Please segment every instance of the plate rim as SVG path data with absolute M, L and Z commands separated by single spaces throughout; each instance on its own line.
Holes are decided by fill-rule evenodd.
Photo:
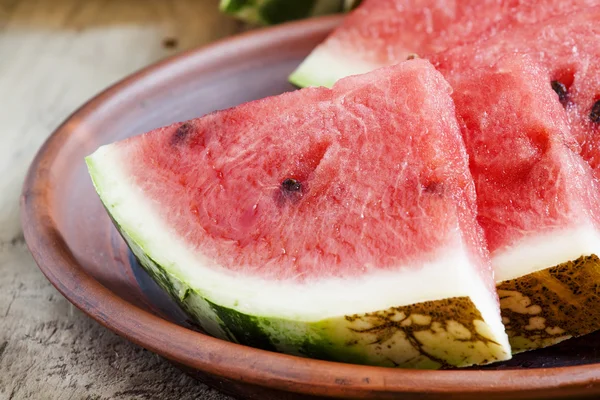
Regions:
M 214 338 L 172 323 L 141 309 L 119 297 L 79 267 L 76 259 L 49 213 L 53 188 L 50 184 L 50 173 L 62 143 L 67 142 L 74 127 L 101 105 L 125 90 L 134 87 L 149 76 L 177 68 L 190 58 L 208 56 L 226 59 L 232 49 L 248 46 L 262 46 L 313 32 L 325 32 L 334 28 L 342 19 L 341 15 L 309 19 L 251 31 L 216 41 L 209 45 L 189 50 L 150 65 L 124 78 L 101 92 L 72 113 L 46 140 L 31 163 L 24 182 L 20 202 L 21 223 L 27 245 L 41 271 L 63 296 L 78 308 L 105 327 L 134 343 L 177 363 L 219 377 L 249 384 L 302 394 L 345 398 L 349 395 L 365 399 L 377 394 L 488 394 L 492 395 L 525 394 L 536 396 L 543 394 L 589 394 L 600 393 L 600 363 L 551 368 L 492 370 L 457 370 L 435 371 L 398 369 L 347 364 L 298 357 L 256 349 Z

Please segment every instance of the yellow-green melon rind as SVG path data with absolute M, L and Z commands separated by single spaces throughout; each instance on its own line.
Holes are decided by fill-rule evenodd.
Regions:
M 512 349 L 513 354 L 553 345 L 570 338 L 584 335 L 600 329 L 600 260 L 597 255 L 592 254 L 514 279 L 504 281 L 497 285 L 502 316 Z
M 340 79 L 349 76 L 363 74 L 385 66 L 385 64 L 371 62 L 364 60 L 359 57 L 353 56 L 342 50 L 338 51 L 332 51 L 322 45 L 320 45 L 313 50 L 291 74 L 288 78 L 289 82 L 299 87 L 311 87 L 322 86 L 330 88 Z

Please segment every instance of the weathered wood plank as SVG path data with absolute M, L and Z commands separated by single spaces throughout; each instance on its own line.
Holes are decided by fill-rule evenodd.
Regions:
M 83 102 L 113 82 L 146 65 L 173 53 L 206 43 L 237 31 L 237 23 L 218 13 L 216 0 L 0 0 L 0 313 L 0 399 L 222 399 L 226 397 L 190 379 L 158 357 L 122 339 L 95 323 L 73 307 L 50 285 L 37 268 L 23 244 L 18 217 L 18 197 L 26 169 L 41 143 L 64 118 Z
M 65 117 L 86 100 L 110 84 L 143 66 L 176 52 L 207 43 L 237 30 L 237 23 L 229 18 L 218 13 L 217 1 L 179 0 L 172 1 L 156 0 L 20 0 L 0 0 L 0 86 L 0 170 L 11 172 L 0 176 L 0 242 L 9 241 L 19 234 L 18 209 L 18 196 L 26 168 L 40 145 L 49 134 Z

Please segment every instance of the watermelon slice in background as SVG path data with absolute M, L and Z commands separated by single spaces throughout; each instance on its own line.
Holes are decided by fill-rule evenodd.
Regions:
M 290 77 L 291 82 L 301 87 L 310 86 L 330 86 L 339 79 L 345 76 L 364 73 L 382 66 L 400 62 L 415 54 L 422 56 L 434 53 L 477 40 L 520 25 L 539 22 L 548 18 L 600 4 L 599 0 L 411 0 L 364 0 L 359 7 L 347 16 L 340 27 L 312 52 Z
M 454 89 L 453 95 L 467 150 L 477 193 L 478 219 L 485 232 L 498 285 L 503 321 L 506 326 L 513 352 L 517 352 L 551 345 L 574 336 L 579 336 L 600 329 L 600 271 L 599 188 L 590 167 L 576 152 L 577 146 L 570 131 L 566 113 L 551 86 L 546 70 L 533 63 L 528 56 L 511 54 L 502 58 L 492 67 L 462 69 L 455 74 L 442 70 Z
M 202 328 L 214 336 L 265 349 L 329 360 L 386 366 L 425 368 L 482 364 L 510 358 L 510 349 L 500 315 L 491 268 L 481 229 L 476 222 L 475 191 L 448 84 L 427 60 L 415 60 L 337 82 L 333 89 L 311 88 L 252 102 L 99 148 L 87 161 L 94 184 L 108 212 L 141 264 Z
M 568 114 L 571 131 L 581 148 L 581 154 L 594 170 L 596 177 L 600 179 L 600 102 L 600 35 L 600 7 L 591 7 L 581 11 L 555 17 L 540 23 L 515 28 L 469 45 L 462 46 L 428 57 L 448 76 L 457 76 L 468 71 L 469 67 L 491 65 L 507 53 L 519 53 L 528 54 L 537 62 L 547 69 L 546 81 L 549 86 L 553 86 Z
M 540 121 L 532 127 L 549 132 L 549 127 L 541 124 L 545 120 L 549 126 L 559 126 L 556 115 L 566 115 L 569 129 L 560 128 L 568 133 L 570 145 L 586 161 L 597 181 L 600 176 L 600 121 L 595 121 L 594 110 L 600 107 L 600 7 L 591 7 L 584 10 L 552 18 L 540 23 L 516 27 L 475 43 L 462 46 L 429 57 L 457 90 L 454 96 L 459 104 L 463 89 L 457 86 L 471 75 L 473 68 L 484 67 L 496 62 L 507 54 L 516 53 L 526 54 L 544 68 L 537 73 L 538 78 L 531 77 L 523 80 L 520 85 L 525 89 L 527 80 L 537 80 L 553 98 L 551 102 L 546 101 L 542 92 L 537 93 L 538 103 L 520 107 L 517 111 L 505 103 L 506 113 L 498 113 L 498 123 L 509 126 L 518 122 L 505 120 L 511 111 L 517 113 L 520 121 L 537 115 Z M 527 257 L 518 257 L 518 249 L 507 249 L 507 243 L 499 234 L 496 239 L 488 239 L 501 295 L 501 304 L 504 316 L 510 320 L 507 324 L 513 348 L 518 351 L 545 345 L 560 340 L 560 336 L 578 336 L 600 328 L 600 308 L 597 287 L 600 283 L 598 249 L 599 238 L 595 228 L 589 226 L 595 220 L 590 216 L 586 225 L 573 215 L 574 227 L 556 222 L 556 227 L 572 229 L 562 237 L 558 232 L 547 236 L 539 246 L 532 246 Z M 525 272 L 532 258 L 539 260 L 534 264 L 540 269 L 535 279 L 525 276 L 519 280 L 509 280 L 515 273 L 507 274 L 518 261 Z M 598 188 L 588 179 L 574 186 L 579 195 L 590 196 L 589 190 L 598 198 Z M 478 96 L 480 103 L 493 98 L 493 92 L 501 88 L 483 89 L 488 93 Z M 557 335 L 549 335 L 547 329 L 533 329 L 557 325 Z M 532 304 L 528 309 L 513 306 L 522 295 L 521 302 Z M 558 177 L 550 181 L 554 190 L 564 183 Z M 572 171 L 564 177 L 573 185 L 577 175 Z M 480 218 L 484 228 L 493 221 Z M 587 208 L 591 211 L 600 209 L 595 204 Z M 540 185 L 539 190 L 547 190 L 549 185 Z M 540 313 L 533 316 L 533 311 L 540 309 Z M 479 207 L 481 213 L 483 208 L 480 200 Z M 542 214 L 548 218 L 552 215 Z

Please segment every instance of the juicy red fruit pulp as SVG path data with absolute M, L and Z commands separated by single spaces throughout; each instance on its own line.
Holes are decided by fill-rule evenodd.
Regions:
M 584 10 L 552 18 L 540 23 L 516 27 L 475 43 L 455 48 L 443 53 L 432 55 L 428 58 L 447 76 L 452 75 L 459 76 L 473 67 L 491 65 L 507 54 L 516 53 L 528 55 L 547 70 L 546 78 L 548 86 L 553 88 L 568 114 L 570 129 L 579 146 L 581 155 L 595 171 L 596 178 L 600 178 L 600 123 L 594 122 L 594 106 L 600 98 L 600 22 L 600 7 L 591 7 Z
M 446 83 L 430 64 L 422 60 L 416 60 L 399 67 L 393 67 L 367 77 L 356 77 L 342 82 L 333 89 L 313 88 L 251 103 L 148 133 L 128 149 L 128 169 L 145 195 L 170 206 L 168 210 L 161 207 L 162 218 L 190 245 L 224 268 L 275 279 L 309 280 L 313 277 L 349 277 L 367 273 L 370 269 L 393 270 L 418 266 L 439 257 L 439 251 L 450 246 L 450 237 L 462 231 L 465 246 L 472 249 L 472 256 L 480 261 L 482 256 L 478 229 L 474 228 L 474 191 Z
M 596 219 L 594 212 L 598 207 L 597 190 L 591 170 L 576 153 L 576 145 L 571 135 L 566 113 L 548 84 L 546 71 L 526 56 L 509 54 L 492 67 L 473 68 L 469 73 L 453 75 L 451 71 L 444 71 L 454 90 L 453 96 L 463 128 L 463 132 L 478 196 L 478 218 L 485 231 L 490 252 L 521 245 L 526 238 L 553 232 L 557 229 L 583 225 Z
M 599 0 L 363 0 L 361 6 L 346 18 L 341 26 L 328 39 L 325 46 L 330 46 L 331 50 L 358 56 L 362 59 L 382 65 L 386 65 L 403 61 L 412 53 L 421 55 L 435 53 L 485 37 L 492 36 L 498 32 L 518 26 L 542 21 L 550 17 L 576 11 L 588 7 L 600 5 Z

